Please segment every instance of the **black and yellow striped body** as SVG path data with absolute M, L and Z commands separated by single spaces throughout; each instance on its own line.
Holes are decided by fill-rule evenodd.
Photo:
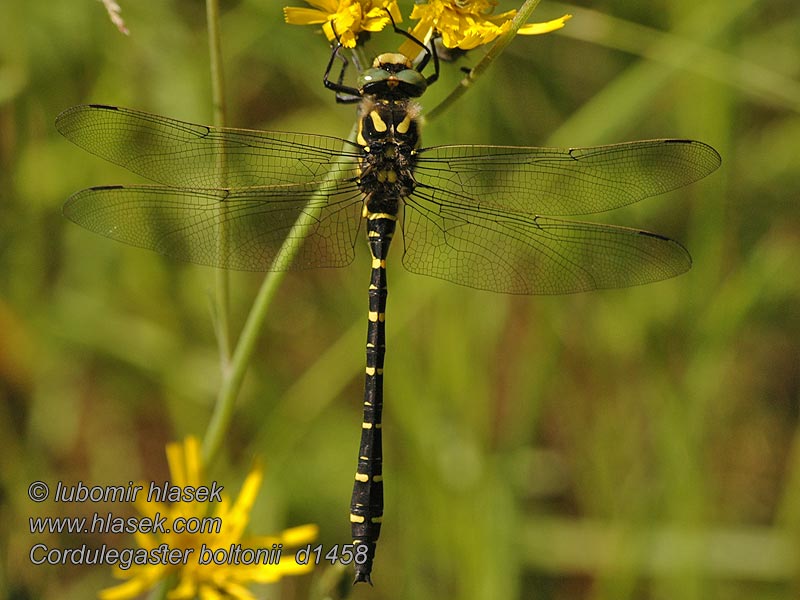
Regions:
M 413 191 L 416 184 L 413 178 L 414 152 L 419 142 L 416 104 L 403 97 L 384 98 L 368 95 L 362 100 L 357 140 L 363 147 L 358 185 L 364 195 L 364 214 L 372 264 L 369 292 L 368 330 L 366 348 L 366 374 L 362 430 L 358 462 L 351 504 L 352 535 L 355 545 L 367 544 L 367 561 L 356 567 L 356 582 L 369 581 L 376 544 L 380 532 L 383 509 L 382 442 L 381 420 L 383 401 L 383 373 L 385 349 L 385 316 L 387 293 L 386 262 L 389 248 L 396 226 L 400 202 Z

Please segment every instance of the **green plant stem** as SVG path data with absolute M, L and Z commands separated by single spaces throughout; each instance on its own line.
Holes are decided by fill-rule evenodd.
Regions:
M 232 415 L 235 396 L 225 392 L 231 377 L 231 349 L 229 317 L 229 273 L 221 268 L 215 271 L 215 294 L 216 298 L 214 320 L 220 358 L 221 381 L 220 388 L 203 444 L 203 458 L 207 464 L 216 456 Z M 215 126 L 224 126 L 226 119 L 226 111 L 222 63 L 218 0 L 206 0 L 213 111 L 213 118 Z M 218 255 L 224 258 L 227 254 L 227 234 L 225 226 L 227 208 L 224 203 L 219 206 L 217 241 Z M 220 146 L 218 153 L 218 171 L 220 175 L 220 187 L 226 187 L 226 167 L 225 148 Z
M 279 286 L 285 275 L 285 271 L 270 271 L 266 276 L 249 313 L 233 353 L 229 370 L 224 375 L 213 414 L 203 444 L 203 458 L 205 464 L 209 464 L 216 455 L 232 418 L 236 398 L 241 388 L 245 373 L 267 314 L 269 306 Z M 280 249 L 273 260 L 273 264 L 290 264 L 310 230 L 318 221 L 319 213 L 323 204 L 317 196 L 311 196 L 307 206 L 301 213 L 289 232 Z M 320 187 L 324 188 L 326 184 L 342 176 L 342 172 L 333 168 L 320 183 Z M 348 138 L 352 141 L 355 137 L 355 127 Z
M 256 341 L 267 314 L 269 305 L 274 297 L 280 283 L 285 275 L 285 271 L 274 271 L 267 274 L 260 288 L 246 321 L 230 362 L 229 368 L 224 375 L 213 414 L 203 444 L 203 464 L 209 464 L 216 455 L 221 445 L 233 415 L 235 400 L 239 393 L 250 358 L 254 350 Z M 294 237 L 291 232 L 277 257 L 294 256 L 302 242 L 302 237 Z M 301 225 L 301 219 L 307 227 L 312 221 L 308 218 L 301 218 L 295 225 L 292 232 Z
M 481 60 L 469 72 L 459 83 L 453 91 L 439 104 L 426 114 L 426 120 L 430 121 L 437 118 L 459 99 L 502 53 L 515 36 L 520 27 L 526 23 L 541 0 L 526 0 L 513 19 L 509 31 L 499 37 Z
M 213 124 L 218 127 L 224 127 L 226 123 L 226 108 L 222 59 L 219 8 L 219 0 L 206 0 L 206 7 L 212 94 Z M 215 309 L 214 320 L 223 377 L 229 368 L 231 353 L 229 314 L 230 310 L 229 273 L 224 269 L 217 269 L 215 275 Z M 218 255 L 224 257 L 227 253 L 227 238 L 225 226 L 227 208 L 223 203 L 220 207 L 218 234 Z M 219 187 L 226 187 L 226 158 L 224 147 L 220 147 L 218 154 L 218 171 L 220 175 Z

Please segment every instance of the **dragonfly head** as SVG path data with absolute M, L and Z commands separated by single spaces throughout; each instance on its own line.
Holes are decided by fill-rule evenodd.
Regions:
M 358 89 L 361 95 L 372 95 L 389 98 L 409 98 L 422 96 L 427 87 L 427 81 L 420 72 L 413 67 L 411 60 L 401 53 L 385 53 L 376 57 L 371 68 L 364 71 L 358 78 Z

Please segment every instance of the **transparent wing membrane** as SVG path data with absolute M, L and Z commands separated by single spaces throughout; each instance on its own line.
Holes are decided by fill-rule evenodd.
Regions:
M 561 216 L 597 213 L 617 208 L 679 188 L 708 175 L 720 165 L 720 157 L 713 148 L 700 142 L 685 140 L 652 140 L 586 148 L 564 149 L 528 147 L 479 146 L 442 146 L 421 150 L 416 169 L 417 181 L 429 187 L 432 198 L 441 197 L 443 203 L 459 197 L 470 203 L 523 214 Z
M 194 190 L 156 186 L 115 186 L 90 188 L 73 195 L 64 206 L 64 214 L 73 221 L 92 231 L 124 243 L 152 250 L 164 255 L 198 264 L 238 270 L 262 271 L 344 266 L 352 262 L 360 219 L 361 199 L 357 189 L 350 182 L 333 182 L 325 185 L 307 184 L 235 190 Z M 278 252 L 289 233 L 305 240 L 293 260 L 275 263 Z M 300 216 L 312 216 L 306 230 L 296 231 L 295 224 Z
M 410 271 L 443 279 L 474 288 L 513 294 L 565 294 L 597 289 L 627 287 L 661 280 L 681 274 L 691 267 L 691 257 L 680 244 L 667 238 L 639 230 L 589 223 L 490 211 L 477 205 L 467 206 L 459 201 L 443 202 L 443 192 L 437 189 L 434 199 L 418 191 L 405 203 L 403 225 L 405 249 L 403 264 Z
M 359 146 L 338 138 L 307 134 L 220 128 L 193 124 L 134 110 L 100 105 L 82 105 L 65 110 L 56 120 L 56 128 L 70 141 L 92 153 L 157 183 L 176 187 L 209 189 L 250 187 L 311 182 L 319 180 L 332 170 L 341 171 L 343 177 L 356 176 L 356 158 L 362 153 Z

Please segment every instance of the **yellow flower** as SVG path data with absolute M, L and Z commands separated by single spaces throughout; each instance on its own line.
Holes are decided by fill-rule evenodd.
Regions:
M 358 34 L 362 31 L 376 32 L 382 30 L 390 21 L 387 9 L 396 23 L 403 21 L 396 0 L 305 0 L 315 8 L 284 7 L 285 21 L 290 24 L 305 25 L 322 24 L 323 31 L 330 43 L 337 39 L 347 48 L 355 47 Z
M 412 31 L 412 35 L 418 39 L 425 40 L 435 31 L 440 33 L 445 47 L 467 50 L 489 43 L 509 30 L 517 11 L 513 10 L 496 15 L 491 15 L 498 0 L 429 0 L 424 4 L 415 4 L 410 19 L 419 21 Z M 562 28 L 571 15 L 565 15 L 557 19 L 543 23 L 535 23 L 524 25 L 518 30 L 519 34 L 528 35 L 543 34 Z M 401 52 L 408 48 L 415 56 L 419 50 L 404 42 Z
M 137 496 L 135 504 L 141 514 L 152 519 L 165 518 L 165 533 L 135 533 L 139 553 L 156 558 L 145 564 L 119 565 L 114 572 L 116 578 L 128 580 L 121 584 L 101 591 L 98 595 L 101 600 L 119 600 L 137 597 L 166 578 L 174 576 L 175 585 L 166 596 L 171 600 L 221 600 L 231 598 L 239 600 L 255 600 L 245 585 L 249 583 L 270 583 L 290 575 L 296 575 L 309 570 L 310 566 L 298 565 L 290 547 L 310 543 L 318 535 L 315 524 L 296 527 L 271 537 L 244 536 L 249 515 L 262 481 L 262 470 L 257 467 L 249 473 L 235 502 L 220 493 L 221 501 L 181 501 L 168 503 L 154 500 L 148 502 L 149 483 Z M 196 488 L 206 485 L 212 491 L 214 487 L 204 483 L 199 445 L 195 438 L 189 436 L 183 444 L 175 443 L 167 445 L 167 457 L 171 475 L 170 490 Z M 203 523 L 208 530 L 202 533 L 177 533 L 179 523 L 187 528 Z M 283 544 L 280 560 L 268 565 L 269 550 L 276 559 L 275 548 Z M 176 560 L 166 560 L 166 547 Z M 254 558 L 260 549 L 262 559 Z M 154 484 L 163 490 L 165 485 Z M 225 556 L 233 560 L 220 560 Z

